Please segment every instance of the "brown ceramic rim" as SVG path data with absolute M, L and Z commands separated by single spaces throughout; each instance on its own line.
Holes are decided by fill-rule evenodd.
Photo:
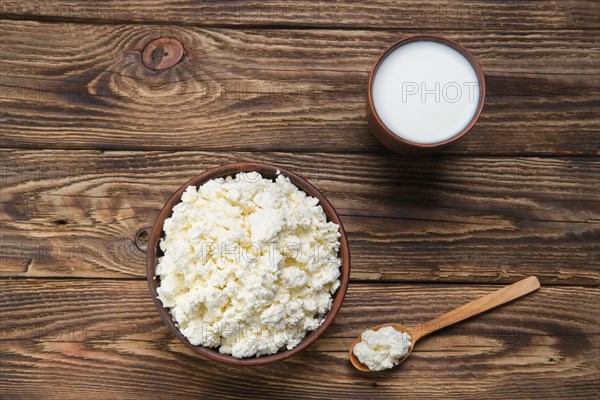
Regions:
M 315 341 L 331 324 L 342 305 L 347 290 L 350 273 L 350 253 L 345 231 L 338 215 L 333 207 L 321 192 L 305 179 L 285 169 L 264 163 L 252 162 L 241 162 L 214 168 L 194 177 L 180 187 L 166 203 L 159 214 L 155 222 L 150 235 L 147 251 L 147 278 L 151 295 L 161 317 L 163 321 L 174 335 L 195 352 L 209 359 L 229 364 L 246 366 L 267 364 L 285 359 L 298 353 Z M 287 177 L 298 187 L 309 195 L 318 199 L 329 220 L 339 225 L 340 237 L 340 255 L 342 262 L 341 268 L 340 285 L 334 296 L 333 304 L 320 327 L 310 333 L 292 350 L 285 350 L 271 355 L 249 358 L 236 358 L 230 355 L 218 353 L 218 349 L 192 345 L 182 334 L 177 327 L 169 312 L 157 298 L 157 289 L 159 282 L 159 278 L 155 277 L 158 252 L 158 244 L 162 234 L 164 221 L 171 215 L 173 207 L 180 202 L 181 196 L 188 186 L 197 186 L 211 179 L 230 176 L 240 172 L 257 171 L 265 178 L 274 179 L 277 175 L 277 170 Z
M 370 76 L 368 86 L 367 117 L 369 124 L 374 135 L 385 145 L 389 148 L 399 153 L 422 152 L 430 151 L 436 148 L 446 145 L 459 139 L 469 132 L 478 120 L 482 112 L 485 100 L 486 88 L 484 73 L 477 59 L 463 46 L 456 42 L 444 37 L 433 35 L 415 35 L 399 40 L 383 52 L 373 67 Z M 457 51 L 467 59 L 474 69 L 479 81 L 479 103 L 475 114 L 467 126 L 455 136 L 447 140 L 438 143 L 426 144 L 416 143 L 405 139 L 393 133 L 380 119 L 375 109 L 372 97 L 372 85 L 375 74 L 383 60 L 394 50 L 403 45 L 418 41 L 433 41 L 451 47 Z

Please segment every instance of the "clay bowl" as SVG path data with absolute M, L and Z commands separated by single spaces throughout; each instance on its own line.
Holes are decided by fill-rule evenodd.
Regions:
M 431 35 L 416 35 L 401 39 L 385 50 L 380 56 L 374 65 L 370 74 L 367 93 L 367 119 L 371 132 L 388 148 L 398 153 L 405 155 L 417 155 L 429 153 L 453 142 L 465 136 L 473 127 L 479 119 L 483 109 L 486 93 L 486 89 L 485 76 L 482 68 L 475 56 L 466 48 L 457 42 L 441 36 Z M 381 120 L 378 115 L 374 105 L 372 89 L 374 78 L 379 67 L 385 58 L 400 46 L 417 41 L 433 41 L 447 46 L 455 50 L 468 60 L 474 69 L 479 82 L 479 102 L 477 106 L 476 112 L 469 123 L 457 134 L 451 138 L 441 142 L 429 144 L 416 143 L 405 139 L 393 133 Z
M 317 339 L 331 324 L 342 305 L 348 286 L 350 271 L 350 259 L 349 248 L 346 236 L 341 220 L 333 207 L 319 190 L 302 177 L 282 168 L 262 163 L 240 162 L 242 163 L 229 164 L 209 170 L 191 179 L 180 187 L 165 204 L 155 222 L 149 238 L 147 250 L 147 278 L 151 295 L 154 302 L 163 321 L 171 332 L 188 347 L 203 357 L 222 363 L 244 366 L 263 365 L 286 359 L 302 351 Z M 308 334 L 293 350 L 282 350 L 275 354 L 246 358 L 236 358 L 230 355 L 219 353 L 218 349 L 192 345 L 180 332 L 170 314 L 157 297 L 157 288 L 159 284 L 159 277 L 156 277 L 156 267 L 158 258 L 163 254 L 158 245 L 163 232 L 162 228 L 165 220 L 171 215 L 173 207 L 180 202 L 181 196 L 187 187 L 191 185 L 197 186 L 211 179 L 234 175 L 240 172 L 247 172 L 254 171 L 259 172 L 264 178 L 275 179 L 277 170 L 287 177 L 298 187 L 309 195 L 318 199 L 329 220 L 339 225 L 339 229 L 341 234 L 339 255 L 342 260 L 340 282 L 340 286 L 335 294 L 332 306 L 321 326 Z

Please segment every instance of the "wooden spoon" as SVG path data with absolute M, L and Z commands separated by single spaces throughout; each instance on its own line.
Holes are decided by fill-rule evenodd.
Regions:
M 399 364 L 406 360 L 411 353 L 416 342 L 420 339 L 438 330 L 484 312 L 511 301 L 537 290 L 541 286 L 536 276 L 532 276 L 498 290 L 462 306 L 412 329 L 405 328 L 400 324 L 389 323 L 376 326 L 370 329 L 376 331 L 386 326 L 391 326 L 395 329 L 401 332 L 407 332 L 411 337 L 411 346 L 406 356 L 399 360 Z M 370 370 L 367 366 L 361 363 L 353 353 L 354 346 L 361 341 L 362 333 L 351 345 L 349 351 L 350 360 L 356 369 L 366 372 Z

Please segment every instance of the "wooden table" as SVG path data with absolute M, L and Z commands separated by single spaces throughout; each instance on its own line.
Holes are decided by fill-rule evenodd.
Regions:
M 202 4 L 180 0 L 111 2 L 50 0 L 1 2 L 1 42 L 1 388 L 2 398 L 135 398 L 361 398 L 584 398 L 597 399 L 600 391 L 599 224 L 600 5 L 594 1 L 449 2 L 395 1 L 351 2 L 213 1 Z M 332 328 L 302 354 L 275 365 L 244 369 L 215 364 L 197 357 L 169 333 L 159 318 L 144 281 L 147 233 L 165 200 L 189 177 L 220 164 L 250 160 L 268 161 L 300 173 L 321 189 L 340 213 L 349 235 L 352 257 L 352 279 L 346 301 Z M 489 86 L 483 117 L 470 135 L 436 155 L 410 159 L 391 154 L 369 133 L 365 120 L 366 85 L 370 68 L 382 50 L 401 37 L 421 32 L 440 34 L 465 44 L 481 61 Z M 537 275 L 544 286 L 536 293 L 424 340 L 401 368 L 383 374 L 358 374 L 347 361 L 347 346 L 364 328 L 388 321 L 416 324 L 528 275 Z M 173 37 L 182 43 L 187 53 L 178 65 L 157 71 L 143 65 L 140 50 L 154 38 Z

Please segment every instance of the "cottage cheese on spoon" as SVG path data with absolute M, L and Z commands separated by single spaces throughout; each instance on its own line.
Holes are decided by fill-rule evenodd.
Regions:
M 338 256 L 340 234 L 338 225 L 328 221 L 318 199 L 308 196 L 281 174 L 275 181 L 264 179 L 256 171 L 231 177 L 210 180 L 198 187 L 189 186 L 163 226 L 164 236 L 159 245 L 164 254 L 159 260 L 156 271 L 159 278 L 158 297 L 169 311 L 184 336 L 194 345 L 218 347 L 219 351 L 239 358 L 275 353 L 283 348 L 292 349 L 312 330 L 317 328 L 332 305 L 333 295 L 339 286 L 341 260 Z
M 401 332 L 390 326 L 385 326 L 376 331 L 372 330 L 368 330 L 362 333 L 361 341 L 354 346 L 353 352 L 360 362 L 364 364 L 372 371 L 379 371 L 391 368 L 398 364 L 399 360 L 407 355 L 411 346 L 411 336 L 406 332 Z

